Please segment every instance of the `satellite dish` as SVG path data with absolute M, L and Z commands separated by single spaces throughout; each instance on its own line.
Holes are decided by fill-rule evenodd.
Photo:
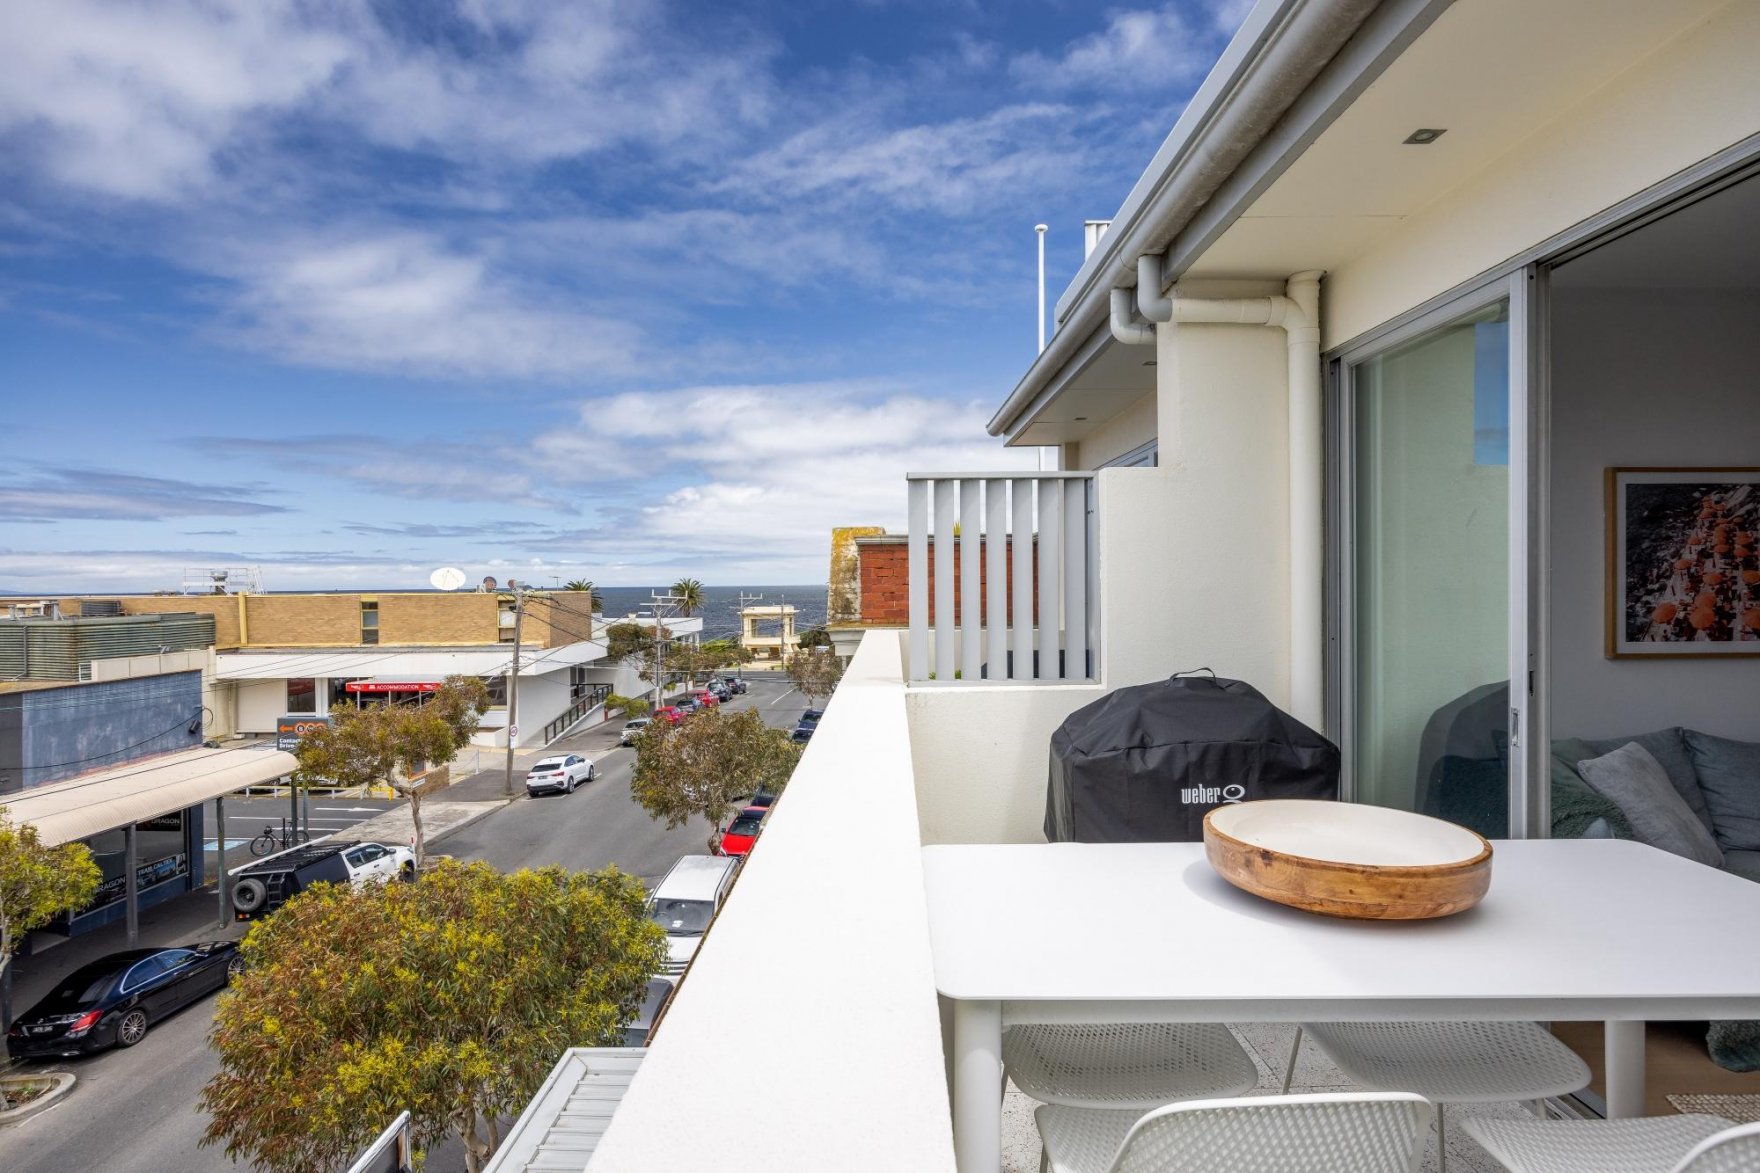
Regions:
M 467 577 L 463 571 L 454 567 L 442 567 L 435 570 L 430 576 L 430 584 L 436 589 L 442 591 L 450 591 L 458 588 L 465 584 Z

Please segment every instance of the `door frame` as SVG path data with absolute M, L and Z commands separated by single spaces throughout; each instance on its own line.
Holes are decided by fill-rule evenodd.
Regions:
M 1341 751 L 1341 799 L 1356 802 L 1357 590 L 1355 575 L 1357 540 L 1356 366 L 1497 303 L 1508 302 L 1510 451 L 1509 458 L 1509 581 L 1511 714 L 1510 719 L 1510 837 L 1527 837 L 1532 822 L 1526 780 L 1534 768 L 1529 751 L 1533 704 L 1529 690 L 1514 683 L 1535 678 L 1532 649 L 1543 643 L 1533 630 L 1544 592 L 1530 589 L 1529 567 L 1534 555 L 1535 480 L 1530 453 L 1543 446 L 1529 441 L 1534 409 L 1532 324 L 1545 318 L 1534 308 L 1531 267 L 1481 280 L 1388 326 L 1331 351 L 1326 357 L 1326 439 L 1327 727 Z

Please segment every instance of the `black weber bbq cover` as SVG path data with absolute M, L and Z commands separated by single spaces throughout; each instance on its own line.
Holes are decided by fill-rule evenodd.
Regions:
M 1070 715 L 1052 736 L 1044 832 L 1051 842 L 1156 842 L 1201 840 L 1203 815 L 1223 803 L 1270 798 L 1337 799 L 1340 755 L 1334 744 L 1277 708 L 1246 682 L 1206 676 L 1181 676 L 1166 681 L 1120 689 Z

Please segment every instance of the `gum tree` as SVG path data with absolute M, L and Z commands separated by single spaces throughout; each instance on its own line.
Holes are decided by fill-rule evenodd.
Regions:
M 781 730 L 766 726 L 757 710 L 748 709 L 729 715 L 696 714 L 676 726 L 661 720 L 648 725 L 637 740 L 638 755 L 631 785 L 632 797 L 655 819 L 665 819 L 668 829 L 679 827 L 694 818 L 704 818 L 711 824 L 710 851 L 718 847 L 722 825 L 743 799 L 761 790 L 774 793 L 784 788 L 800 756 L 800 748 Z
M 331 711 L 331 724 L 304 736 L 295 752 L 300 764 L 292 779 L 296 786 L 328 785 L 363 788 L 384 784 L 409 802 L 415 838 L 416 865 L 419 870 L 425 862 L 425 834 L 420 815 L 425 781 L 412 781 L 410 776 L 428 766 L 448 763 L 469 743 L 490 703 L 486 686 L 478 678 L 453 676 L 417 705 L 386 704 L 360 709 L 339 705 Z
M 805 696 L 811 707 L 818 707 L 818 702 L 829 698 L 835 690 L 844 672 L 844 662 L 830 649 L 799 651 L 788 664 L 786 673 L 793 686 Z
M 323 1173 L 340 1168 L 402 1110 L 409 1109 L 414 1144 L 424 1151 L 454 1133 L 464 1142 L 466 1170 L 478 1173 L 500 1144 L 499 1122 L 526 1106 L 564 1048 L 616 1044 L 665 958 L 665 935 L 645 914 L 646 892 L 638 880 L 616 870 L 573 874 L 556 867 L 504 875 L 485 864 L 445 861 L 416 884 L 378 886 L 314 885 L 252 928 L 241 946 L 246 969 L 219 1002 L 209 1041 L 221 1064 L 200 1098 L 210 1118 L 203 1143 L 223 1145 L 229 1158 L 275 1173 Z
M 0 990 L 9 993 L 11 957 L 23 934 L 41 925 L 61 911 L 82 907 L 94 897 L 102 876 L 88 849 L 78 842 L 46 847 L 34 825 L 14 823 L 0 806 Z M 0 1090 L 0 1109 L 6 1107 L 4 1093 Z M 0 1009 L 8 1009 L 5 998 L 0 995 Z

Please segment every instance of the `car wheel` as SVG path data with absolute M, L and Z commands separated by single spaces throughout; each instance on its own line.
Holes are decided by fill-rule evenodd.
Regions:
M 235 908 L 242 913 L 249 914 L 261 909 L 266 899 L 266 887 L 261 879 L 245 878 L 238 882 L 232 893 L 232 900 Z
M 596 774 L 595 767 L 590 764 L 589 765 L 586 777 L 586 781 L 590 783 L 595 780 Z
M 416 878 L 416 869 L 413 861 L 407 861 L 402 864 L 399 874 L 399 879 L 404 882 L 414 882 Z
M 145 1010 L 137 1008 L 126 1013 L 120 1020 L 117 1027 L 116 1041 L 119 1048 L 127 1048 L 136 1045 L 146 1037 L 148 1026 L 148 1020 Z
M 228 961 L 226 973 L 228 982 L 238 979 L 244 972 L 246 967 L 241 956 L 236 954 Z

